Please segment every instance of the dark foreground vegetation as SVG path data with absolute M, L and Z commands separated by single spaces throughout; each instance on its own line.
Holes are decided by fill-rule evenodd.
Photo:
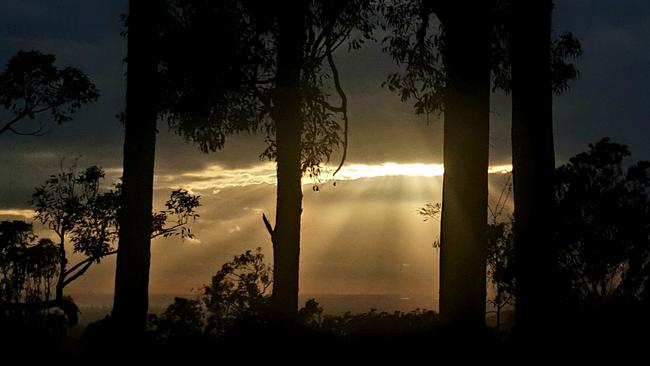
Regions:
M 159 356 L 197 356 L 207 352 L 254 359 L 288 348 L 314 352 L 325 357 L 347 354 L 378 356 L 385 354 L 410 356 L 454 352 L 469 345 L 502 358 L 526 351 L 539 351 L 546 355 L 567 353 L 592 357 L 594 349 L 603 355 L 626 356 L 643 354 L 650 337 L 650 237 L 649 162 L 624 163 L 629 152 L 625 146 L 603 139 L 556 170 L 555 198 L 559 210 L 554 218 L 549 218 L 559 250 L 556 260 L 565 286 L 556 292 L 562 305 L 557 317 L 536 335 L 536 343 L 521 343 L 517 329 L 500 324 L 497 328 L 465 329 L 442 323 L 436 312 L 418 309 L 406 313 L 371 310 L 365 313 L 336 315 L 326 314 L 315 299 L 307 301 L 294 319 L 281 318 L 273 313 L 270 299 L 273 271 L 259 248 L 239 255 L 223 265 L 196 298 L 177 298 L 162 313 L 149 315 L 145 339 L 130 349 L 113 350 L 110 355 L 128 351 Z M 70 317 L 63 308 L 5 309 L 1 313 L 3 344 L 9 350 L 45 349 L 48 355 L 61 353 L 80 357 L 104 353 L 118 335 L 110 316 L 89 325 L 82 332 L 79 327 L 70 327 Z M 46 287 L 39 287 L 35 284 L 55 284 L 56 271 L 39 271 L 45 264 L 11 260 L 20 252 L 19 240 L 36 241 L 33 233 L 23 237 L 10 236 L 9 223 L 2 222 L 2 284 L 5 297 L 12 288 L 19 288 L 27 304 L 37 304 L 38 297 L 47 295 Z M 489 245 L 488 275 L 491 283 L 497 290 L 489 302 L 499 315 L 516 301 L 515 292 L 513 242 L 510 221 L 495 218 L 488 231 Z M 185 227 L 188 212 L 165 232 L 164 219 L 158 228 L 169 235 L 182 235 L 173 231 Z M 196 207 L 197 201 L 173 204 L 173 196 L 167 207 Z M 428 205 L 431 216 L 436 214 L 436 205 Z M 37 249 L 41 242 L 25 248 Z M 22 285 L 15 276 L 22 274 Z M 185 193 L 181 199 L 191 199 Z M 50 253 L 56 259 L 57 250 Z M 44 356 L 39 352 L 29 356 Z M 88 170 L 79 177 L 87 177 Z

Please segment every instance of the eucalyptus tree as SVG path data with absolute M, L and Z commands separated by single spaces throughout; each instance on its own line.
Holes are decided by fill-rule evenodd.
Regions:
M 568 33 L 553 42 L 551 31 L 552 9 L 553 5 L 551 0 L 526 3 L 512 1 L 510 35 L 512 110 L 512 144 L 514 203 L 514 238 L 516 258 L 516 327 L 526 335 L 540 334 L 558 314 L 560 303 L 559 291 L 562 286 L 557 262 L 558 248 L 551 224 L 555 217 L 554 182 L 555 163 L 553 129 L 553 94 L 559 94 L 568 87 L 568 81 L 576 78 L 578 72 L 573 65 L 564 60 L 578 57 L 581 52 L 580 44 Z
M 429 0 L 389 2 L 383 9 L 389 35 L 384 39 L 385 49 L 403 70 L 389 75 L 384 85 L 401 96 L 403 101 L 413 100 L 416 114 L 445 113 L 445 135 L 444 154 L 445 174 L 443 192 L 440 277 L 440 307 L 442 316 L 455 324 L 470 323 L 475 325 L 483 322 L 485 310 L 485 281 L 487 178 L 489 118 L 488 114 L 490 91 L 503 90 L 509 93 L 511 85 L 511 48 L 510 37 L 513 30 L 510 1 L 498 0 L 477 5 L 471 2 L 459 2 Z M 565 60 L 579 54 L 579 44 L 571 34 L 564 34 L 552 43 L 552 62 L 548 67 L 552 72 L 554 87 L 561 89 L 566 87 L 568 80 L 575 77 L 575 68 Z M 458 32 L 466 32 L 465 36 L 472 39 L 465 40 L 460 46 L 454 45 Z M 481 84 L 463 84 L 453 79 L 480 80 Z M 453 31 L 454 22 L 472 24 L 468 27 Z M 476 48 L 462 56 L 463 48 Z M 487 85 L 485 74 L 485 62 L 487 62 Z M 469 99 L 461 103 L 458 96 Z M 484 27 L 480 31 L 473 26 Z
M 347 147 L 347 101 L 333 55 L 345 43 L 349 49 L 359 48 L 365 40 L 370 39 L 374 24 L 371 16 L 374 5 L 370 0 L 299 1 L 283 8 L 267 2 L 229 0 L 216 3 L 207 1 L 169 0 L 167 17 L 162 33 L 162 46 L 172 45 L 163 55 L 161 63 L 162 104 L 161 109 L 173 128 L 190 140 L 197 142 L 203 151 L 215 151 L 223 146 L 227 134 L 240 131 L 263 131 L 269 145 L 259 156 L 277 161 L 277 205 L 275 226 L 263 215 L 264 223 L 272 238 L 274 253 L 273 309 L 277 316 L 294 319 L 297 311 L 303 174 L 318 176 L 322 163 L 329 160 L 334 150 L 342 144 L 344 161 Z M 335 104 L 329 94 L 331 90 L 341 99 Z
M 444 320 L 451 325 L 476 329 L 484 324 L 486 295 L 487 217 L 487 187 L 489 120 L 490 70 L 491 1 L 416 1 L 390 3 L 385 10 L 387 24 L 394 32 L 387 40 L 387 49 L 397 63 L 406 65 L 405 73 L 390 75 L 387 82 L 389 89 L 400 92 L 403 99 L 416 98 L 416 112 L 432 112 L 444 109 L 444 163 L 445 167 L 441 221 L 440 294 L 440 313 Z M 443 32 L 432 35 L 434 14 Z
M 122 193 L 120 184 L 111 189 L 102 189 L 104 171 L 95 165 L 78 172 L 74 166 L 49 177 L 44 184 L 35 189 L 32 202 L 36 221 L 43 225 L 55 239 L 39 238 L 33 231 L 33 225 L 24 221 L 0 222 L 0 284 L 3 296 L 0 300 L 0 311 L 42 311 L 60 307 L 65 313 L 71 326 L 77 322 L 77 305 L 64 294 L 64 289 L 79 279 L 91 268 L 106 258 L 119 253 L 115 246 L 118 239 L 119 225 L 118 215 L 122 202 Z M 152 230 L 149 234 L 151 238 L 178 236 L 182 238 L 194 236 L 189 228 L 189 223 L 198 217 L 194 210 L 199 206 L 199 197 L 184 190 L 176 190 L 171 193 L 164 210 L 149 214 Z M 75 257 L 80 259 L 73 263 Z
M 162 0 L 129 0 L 128 26 L 126 107 L 124 118 L 125 133 L 123 155 L 123 203 L 119 216 L 119 246 L 116 266 L 115 289 L 112 316 L 124 336 L 137 337 L 145 332 L 148 307 L 148 294 L 152 222 L 150 217 L 152 208 L 155 151 L 157 127 L 157 92 L 156 77 L 158 69 L 158 20 L 160 16 Z
M 0 122 L 0 135 L 6 132 L 21 135 L 41 135 L 47 131 L 47 123 L 41 116 L 48 114 L 53 121 L 58 124 L 71 120 L 74 113 L 85 104 L 95 101 L 99 95 L 95 86 L 85 73 L 74 67 L 59 68 L 55 66 L 55 55 L 33 51 L 20 51 L 8 61 L 6 69 L 0 75 L 0 103 L 8 113 L 8 119 Z M 28 124 L 27 120 L 36 120 L 37 127 L 32 123 Z M 28 125 L 20 128 L 19 125 Z

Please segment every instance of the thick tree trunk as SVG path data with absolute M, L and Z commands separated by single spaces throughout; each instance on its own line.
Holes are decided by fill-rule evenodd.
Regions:
M 515 321 L 519 332 L 540 331 L 556 307 L 557 296 L 553 295 L 557 285 L 556 257 L 551 233 L 554 201 L 553 178 L 555 168 L 553 138 L 551 70 L 550 63 L 551 14 L 552 4 L 550 0 L 528 2 L 513 2 L 512 54 L 512 135 L 513 181 L 515 212 L 514 232 L 516 265 L 516 310 Z
M 490 95 L 488 2 L 477 0 L 451 4 L 447 16 L 443 18 L 446 35 L 446 48 L 445 61 L 447 76 L 447 91 L 444 114 L 444 175 L 441 223 L 440 289 L 440 312 L 442 320 L 454 328 L 481 329 L 485 323 L 487 236 L 487 186 L 489 123 L 489 101 Z
M 128 338 L 137 337 L 144 333 L 148 309 L 148 293 L 150 258 L 150 240 L 152 228 L 152 207 L 154 160 L 156 136 L 156 121 L 155 80 L 157 69 L 157 58 L 155 46 L 157 35 L 152 2 L 143 0 L 131 0 L 129 8 L 127 90 L 124 151 L 123 184 L 123 205 L 119 216 L 120 224 L 113 316 L 116 325 L 121 333 Z
M 277 87 L 275 91 L 273 116 L 276 128 L 277 158 L 277 191 L 276 222 L 273 234 L 274 268 L 272 303 L 276 316 L 291 319 L 295 317 L 298 307 L 300 236 L 302 206 L 301 169 L 301 138 L 303 126 L 301 111 L 300 73 L 303 60 L 303 50 L 305 39 L 305 5 L 301 2 L 289 11 L 282 11 L 278 16 L 279 29 L 277 59 Z

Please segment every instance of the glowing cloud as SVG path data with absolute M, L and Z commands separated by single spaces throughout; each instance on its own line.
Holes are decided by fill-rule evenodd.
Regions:
M 29 209 L 0 209 L 0 216 L 22 217 L 24 218 L 31 219 L 34 217 L 34 211 Z
M 421 163 L 403 164 L 389 162 L 377 165 L 357 164 L 351 164 L 343 167 L 336 175 L 336 179 L 341 180 L 352 180 L 364 178 L 368 178 L 388 176 L 442 176 L 444 173 L 444 168 L 442 164 L 425 164 Z
M 511 163 L 506 165 L 498 165 L 490 166 L 488 169 L 488 173 L 491 174 L 507 174 L 511 172 L 512 172 L 512 167 Z
M 263 163 L 247 168 L 228 168 L 218 165 L 213 165 L 203 170 L 185 173 L 178 175 L 156 175 L 156 183 L 158 187 L 182 187 L 191 191 L 211 191 L 216 194 L 221 188 L 240 187 L 261 184 L 275 185 L 276 181 L 276 168 L 274 163 Z M 388 162 L 380 164 L 353 164 L 345 165 L 333 178 L 334 166 L 322 166 L 321 174 L 316 181 L 308 176 L 303 177 L 303 184 L 310 185 L 316 183 L 324 183 L 331 180 L 346 181 L 368 178 L 399 176 L 422 177 L 436 177 L 444 175 L 444 166 L 440 164 L 410 163 L 401 163 Z M 496 165 L 490 167 L 488 173 L 493 174 L 505 174 L 512 170 L 511 165 Z

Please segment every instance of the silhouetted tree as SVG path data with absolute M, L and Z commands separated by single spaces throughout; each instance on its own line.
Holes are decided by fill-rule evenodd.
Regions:
M 50 239 L 44 238 L 39 239 L 33 232 L 33 225 L 23 221 L 1 221 L 0 228 L 0 300 L 3 304 L 47 300 L 51 299 L 52 281 L 56 276 L 59 264 L 59 249 Z
M 487 304 L 492 306 L 496 315 L 496 331 L 500 332 L 502 310 L 507 306 L 512 304 L 514 300 L 514 288 L 515 284 L 514 271 L 514 250 L 511 221 L 504 221 L 504 212 L 513 189 L 510 176 L 504 186 L 497 201 L 490 204 L 488 208 L 490 215 L 490 222 L 487 227 L 487 275 L 489 283 L 495 290 L 494 298 L 488 298 Z M 424 221 L 431 219 L 440 220 L 441 204 L 428 203 L 417 210 L 418 214 L 424 217 Z M 434 243 L 434 248 L 439 248 L 439 240 Z
M 440 313 L 443 320 L 457 326 L 479 328 L 485 323 L 486 254 L 486 243 L 485 230 L 487 219 L 487 178 L 489 143 L 490 42 L 490 2 L 482 1 L 452 2 L 439 11 L 438 15 L 445 27 L 445 56 L 446 80 L 444 138 L 444 173 L 441 223 L 440 288 Z
M 279 315 L 291 318 L 295 315 L 298 309 L 300 238 L 302 203 L 302 179 L 301 143 L 304 124 L 301 108 L 303 97 L 301 90 L 301 71 L 305 62 L 306 19 L 309 2 L 301 0 L 290 10 L 278 10 L 277 59 L 277 86 L 272 97 L 274 105 L 272 116 L 274 121 L 277 169 L 277 209 L 275 226 L 271 232 L 273 245 L 273 262 L 275 267 L 272 300 L 275 312 Z
M 77 308 L 71 299 L 64 297 L 64 288 L 82 276 L 94 264 L 100 263 L 103 258 L 117 253 L 114 247 L 119 229 L 117 217 L 121 202 L 121 188 L 118 184 L 115 189 L 101 192 L 100 185 L 105 173 L 98 167 L 92 166 L 78 173 L 74 167 L 50 177 L 43 186 L 36 188 L 32 202 L 35 207 L 35 219 L 52 231 L 58 240 L 56 244 L 49 239 L 38 239 L 32 231 L 32 225 L 21 221 L 3 223 L 3 248 L 1 259 L 4 276 L 3 286 L 13 290 L 7 294 L 14 294 L 3 299 L 0 309 L 17 311 L 44 310 L 58 307 L 65 311 L 71 326 L 77 322 Z M 187 223 L 199 216 L 193 211 L 199 204 L 199 198 L 181 189 L 172 192 L 164 210 L 150 214 L 153 230 L 150 234 L 151 238 L 172 236 L 193 237 Z M 66 246 L 72 243 L 72 251 L 86 257 L 70 266 Z M 52 291 L 55 297 L 50 300 Z
M 116 210 L 118 206 L 117 195 L 114 191 L 100 193 L 99 184 L 104 175 L 100 168 L 93 166 L 80 173 L 73 167 L 50 177 L 42 186 L 36 188 L 32 202 L 35 207 L 35 219 L 43 224 L 56 235 L 59 261 L 59 271 L 55 288 L 56 299 L 63 300 L 63 288 L 85 273 L 89 267 L 111 252 L 110 241 L 112 234 L 112 230 L 115 226 Z M 88 260 L 68 268 L 68 260 L 66 254 L 66 240 L 70 236 L 74 245 L 74 251 L 84 254 Z
M 207 332 L 214 334 L 221 334 L 228 328 L 233 326 L 235 322 L 241 319 L 268 316 L 270 304 L 269 290 L 272 285 L 273 275 L 273 268 L 265 262 L 260 247 L 254 252 L 249 250 L 242 254 L 234 257 L 232 261 L 225 263 L 217 273 L 213 276 L 210 284 L 204 287 L 203 301 L 210 314 L 207 321 Z
M 159 341 L 165 343 L 173 343 L 184 342 L 183 338 L 197 338 L 201 336 L 220 337 L 241 322 L 257 321 L 262 322 L 269 320 L 270 310 L 270 297 L 269 290 L 272 284 L 273 271 L 271 266 L 265 262 L 260 247 L 254 252 L 249 250 L 242 254 L 236 256 L 230 261 L 224 264 L 213 277 L 209 285 L 204 286 L 203 291 L 199 297 L 194 300 L 178 298 L 159 316 L 151 315 L 149 321 L 149 329 Z
M 558 287 L 554 245 L 548 223 L 553 217 L 553 185 L 552 181 L 555 164 L 553 143 L 551 69 L 550 65 L 551 51 L 551 22 L 552 0 L 547 0 L 528 5 L 516 1 L 512 2 L 512 34 L 511 38 L 512 70 L 512 149 L 515 216 L 514 225 L 515 251 L 517 259 L 517 297 L 515 318 L 517 329 L 531 335 L 549 325 L 557 308 L 558 296 L 554 295 Z
M 478 164 L 487 166 L 487 145 L 488 119 L 484 116 L 479 128 L 466 125 L 451 126 L 457 117 L 449 102 L 453 102 L 459 92 L 467 98 L 484 87 L 453 90 L 456 86 L 449 83 L 458 71 L 450 70 L 464 65 L 471 70 L 462 76 L 477 76 L 485 68 L 478 64 L 478 54 L 456 58 L 450 53 L 455 51 L 450 44 L 451 37 L 445 17 L 455 9 L 460 19 L 467 13 L 477 11 L 472 2 L 450 5 L 446 1 L 394 1 L 386 7 L 384 13 L 387 25 L 393 32 L 384 40 L 387 50 L 397 64 L 404 67 L 402 72 L 389 75 L 384 85 L 393 91 L 398 92 L 403 101 L 414 99 L 416 113 L 445 112 L 445 184 L 443 194 L 442 228 L 441 245 L 441 314 L 444 318 L 446 309 L 453 308 L 449 314 L 450 318 L 455 318 L 453 312 L 472 305 L 474 322 L 482 322 L 484 310 L 480 304 L 479 297 L 485 298 L 485 287 L 477 285 L 476 280 L 484 282 L 478 268 L 484 266 L 486 221 L 479 207 L 479 201 L 487 203 L 486 173 L 479 172 Z M 481 30 L 481 36 L 488 35 L 488 63 L 492 78 L 492 89 L 509 90 L 511 78 L 510 70 L 509 23 L 510 5 L 508 1 L 500 0 L 482 4 L 483 19 L 467 21 L 480 28 L 487 22 L 487 29 Z M 571 55 L 572 42 L 558 42 L 558 47 L 554 49 L 554 71 L 559 70 L 558 75 L 569 76 L 573 69 L 565 67 L 564 58 Z M 450 264 L 463 248 L 467 250 L 468 265 Z M 482 107 L 485 112 L 489 101 L 489 93 L 482 92 Z M 451 249 L 443 244 L 448 241 L 456 243 L 456 237 L 464 244 Z M 470 289 L 474 290 L 473 301 L 462 300 L 460 292 L 470 297 Z M 469 282 L 467 286 L 446 281 L 456 278 Z M 476 44 L 467 41 L 462 43 L 468 48 L 476 48 Z M 460 118 L 465 124 L 479 116 Z M 567 85 L 559 77 L 557 85 Z M 455 178 L 457 166 L 459 174 L 468 174 Z M 461 28 L 465 32 L 471 32 L 470 27 Z M 446 297 L 450 302 L 457 302 L 458 306 L 447 303 Z M 471 112 L 459 105 L 460 111 Z M 566 40 L 575 41 L 571 36 L 567 35 Z M 472 52 L 487 52 L 478 48 Z M 451 289 L 452 294 L 446 296 L 447 289 Z M 469 67 L 469 62 L 477 62 L 474 66 Z M 475 105 L 480 105 L 476 95 Z M 474 268 L 470 273 L 464 268 Z M 466 214 L 471 220 L 462 219 Z
M 25 119 L 33 120 L 45 114 L 49 114 L 52 120 L 58 124 L 71 120 L 71 116 L 83 105 L 96 100 L 99 95 L 95 86 L 84 73 L 74 67 L 67 67 L 60 69 L 54 66 L 55 56 L 34 51 L 20 51 L 8 61 L 6 70 L 0 76 L 0 103 L 10 114 L 9 120 L 0 122 L 0 133 L 9 132 L 19 135 L 40 135 L 46 132 L 46 124 L 42 118 L 38 118 L 38 126 L 26 130 L 18 128 L 17 124 L 24 124 Z
M 319 163 L 328 159 L 333 149 L 339 144 L 338 125 L 333 119 L 332 113 L 340 113 L 347 137 L 347 99 L 341 85 L 333 54 L 338 47 L 351 38 L 351 32 L 357 30 L 360 36 L 349 41 L 350 48 L 358 48 L 364 39 L 368 39 L 373 28 L 370 18 L 372 3 L 365 0 L 343 1 L 309 1 L 296 5 L 292 11 L 279 10 L 278 15 L 276 86 L 271 95 L 273 104 L 271 115 L 276 137 L 266 155 L 275 157 L 278 164 L 278 186 L 276 223 L 274 228 L 265 218 L 265 223 L 272 236 L 274 248 L 274 266 L 273 303 L 276 313 L 286 318 L 295 318 L 298 307 L 298 288 L 302 194 L 301 179 L 304 171 L 313 176 L 320 174 Z M 325 74 L 323 67 L 326 61 L 334 86 L 341 100 L 341 107 L 329 105 L 324 89 Z M 343 161 L 346 154 L 347 140 L 343 140 Z
M 167 345 L 172 344 L 178 347 L 183 347 L 196 346 L 197 341 L 205 335 L 205 329 L 206 317 L 204 305 L 200 300 L 195 300 L 176 297 L 173 303 L 168 306 L 161 315 L 151 314 L 148 320 L 148 330 L 158 342 Z
M 417 113 L 428 113 L 445 109 L 444 137 L 444 162 L 445 168 L 441 224 L 440 291 L 440 309 L 442 318 L 450 324 L 476 328 L 485 323 L 485 299 L 486 227 L 490 73 L 490 16 L 493 2 L 475 1 L 455 2 L 419 1 L 415 2 L 397 2 L 388 6 L 385 12 L 388 26 L 394 31 L 386 40 L 387 48 L 397 63 L 406 65 L 406 72 L 389 75 L 386 85 L 392 90 L 400 93 L 403 100 L 414 98 Z M 432 35 L 430 27 L 436 16 L 443 32 Z
M 525 3 L 512 1 L 511 45 L 512 140 L 513 176 L 515 209 L 514 216 L 514 229 L 515 251 L 517 258 L 517 297 L 515 318 L 518 329 L 525 334 L 532 335 L 550 326 L 551 320 L 556 317 L 559 305 L 557 292 L 560 286 L 556 261 L 557 249 L 549 221 L 556 217 L 553 196 L 553 177 L 555 166 L 552 115 L 552 98 L 554 92 L 558 93 L 567 88 L 568 81 L 575 78 L 577 73 L 572 64 L 563 63 L 564 58 L 577 57 L 581 52 L 579 43 L 569 34 L 564 35 L 556 42 L 551 41 L 551 24 L 552 0 Z
M 496 316 L 496 329 L 498 333 L 501 329 L 502 320 L 501 322 L 502 311 L 507 305 L 512 305 L 515 299 L 514 247 L 512 231 L 512 224 L 507 222 L 501 222 L 488 225 L 488 243 L 487 248 L 488 278 L 492 285 L 495 291 L 494 297 L 488 300 L 488 304 L 491 305 Z
M 298 272 L 300 245 L 300 224 L 302 200 L 301 179 L 304 173 L 316 177 L 320 172 L 320 166 L 341 143 L 340 124 L 344 125 L 343 142 L 343 161 L 346 155 L 347 101 L 332 54 L 347 40 L 351 49 L 358 48 L 370 35 L 373 25 L 370 15 L 372 7 L 370 0 L 322 1 L 301 1 L 284 8 L 263 2 L 234 0 L 219 2 L 173 0 L 168 3 L 171 10 L 162 32 L 162 38 L 178 45 L 163 53 L 161 80 L 173 92 L 162 107 L 172 126 L 188 139 L 198 142 L 203 151 L 213 151 L 222 147 L 228 133 L 249 130 L 263 130 L 267 136 L 268 147 L 260 156 L 278 161 L 278 194 L 275 227 L 264 217 L 264 222 L 272 237 L 276 267 L 273 298 L 278 315 L 287 318 L 295 318 L 298 304 Z M 330 104 L 326 87 L 333 87 L 341 100 L 340 106 Z M 216 41 L 219 53 L 204 46 Z
M 123 337 L 124 344 L 128 345 L 128 339 L 137 338 L 144 334 L 147 320 L 151 233 L 153 228 L 151 217 L 152 206 L 157 112 L 157 91 L 156 76 L 158 68 L 158 19 L 160 12 L 161 1 L 130 0 L 128 18 L 127 79 L 123 168 L 123 205 L 119 214 L 119 251 L 117 257 L 114 301 L 112 313 L 115 322 Z
M 569 305 L 582 311 L 602 308 L 607 305 L 629 305 L 649 300 L 650 273 L 650 161 L 640 161 L 624 169 L 624 159 L 630 154 L 627 146 L 614 143 L 606 138 L 595 144 L 590 144 L 587 152 L 580 153 L 558 168 L 555 177 L 556 186 L 555 197 L 557 203 L 555 237 L 561 273 L 569 288 L 568 297 L 564 299 Z

